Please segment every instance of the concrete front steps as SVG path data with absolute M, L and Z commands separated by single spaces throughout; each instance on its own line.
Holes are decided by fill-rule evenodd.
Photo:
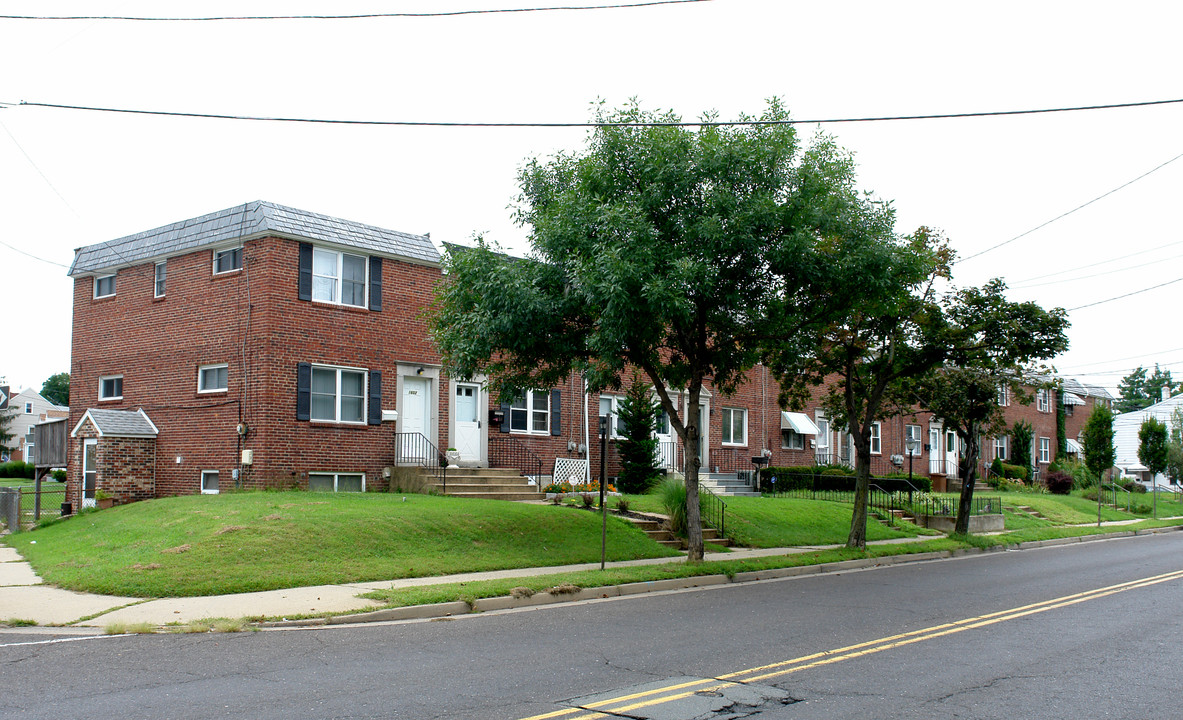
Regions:
M 455 497 L 507 500 L 511 501 L 544 500 L 545 496 L 538 485 L 533 485 L 515 469 L 497 468 L 453 468 L 446 471 L 446 489 L 444 484 L 437 482 L 433 485 L 437 493 Z
M 645 518 L 626 517 L 633 523 L 655 541 L 665 546 L 679 549 L 683 549 L 683 540 L 674 535 L 664 528 L 663 521 Z M 716 529 L 704 526 L 702 529 L 704 542 L 710 542 L 720 546 L 731 547 L 733 543 L 730 539 L 720 538 Z
M 758 497 L 762 494 L 757 491 L 745 480 L 739 479 L 736 473 L 706 473 L 699 476 L 700 485 L 708 489 L 717 495 L 726 497 L 731 496 L 743 496 Z

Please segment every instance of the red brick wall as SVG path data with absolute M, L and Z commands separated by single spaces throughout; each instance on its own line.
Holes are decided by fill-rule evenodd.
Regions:
M 82 456 L 83 439 L 98 438 L 96 449 L 96 490 L 103 490 L 112 494 L 117 504 L 156 497 L 155 482 L 155 448 L 156 442 L 154 438 L 141 438 L 101 437 L 93 425 L 88 421 L 78 428 L 77 437 L 71 440 L 71 460 L 67 488 L 67 500 L 80 508 Z

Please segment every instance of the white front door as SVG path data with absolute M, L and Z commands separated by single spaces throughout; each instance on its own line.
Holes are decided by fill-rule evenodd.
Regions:
M 473 461 L 480 461 L 480 416 L 479 412 L 480 386 L 473 384 L 457 384 L 455 400 L 455 446 L 462 460 Z
M 403 378 L 403 391 L 400 399 L 399 418 L 403 440 L 402 458 L 410 460 L 422 460 L 428 451 L 422 439 L 428 437 L 427 426 L 429 418 L 428 404 L 430 384 L 430 379 L 408 376 Z
M 655 429 L 655 438 L 658 442 L 657 453 L 657 468 L 682 471 L 676 462 L 678 455 L 677 440 L 676 435 L 673 431 L 669 415 L 663 409 L 659 411 Z
M 97 439 L 91 439 L 83 440 L 83 473 L 81 503 L 81 508 L 96 507 L 97 460 Z
M 945 434 L 946 435 L 945 452 L 945 474 L 950 477 L 957 477 L 958 473 L 958 441 L 956 433 L 949 429 Z
M 816 463 L 824 465 L 832 463 L 834 459 L 831 456 L 831 436 L 828 418 L 822 415 L 815 415 L 815 422 L 819 431 L 813 440 L 814 444 Z
M 942 438 L 942 430 L 940 426 L 930 426 L 929 437 L 929 454 L 930 474 L 943 474 L 943 470 L 942 451 L 943 447 Z

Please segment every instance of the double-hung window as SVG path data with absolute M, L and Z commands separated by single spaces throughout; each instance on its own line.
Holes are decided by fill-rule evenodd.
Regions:
M 165 296 L 166 272 L 166 261 L 155 263 L 154 272 L 154 297 L 160 298 Z
M 803 450 L 805 447 L 805 436 L 790 428 L 783 428 L 781 432 L 782 436 L 782 449 Z
M 1009 389 L 1004 383 L 998 387 L 997 404 L 1001 407 L 1005 407 L 1009 405 Z
M 873 422 L 870 429 L 870 453 L 874 455 L 882 454 L 882 430 L 880 422 Z
M 116 295 L 116 274 L 110 274 L 110 275 L 94 277 L 94 298 L 99 298 L 110 297 Z
M 310 419 L 314 421 L 349 423 L 366 423 L 366 372 L 362 369 L 322 366 L 313 365 L 311 370 Z
M 199 367 L 198 374 L 198 392 L 202 393 L 225 392 L 228 388 L 228 363 L 206 365 Z
M 994 439 L 994 458 L 1005 462 L 1008 458 L 1008 436 L 996 436 Z
M 603 417 L 611 415 L 613 419 L 613 424 L 610 430 L 610 438 L 619 438 L 624 436 L 626 432 L 624 423 L 620 415 L 620 405 L 622 404 L 623 398 L 619 396 L 607 395 L 601 395 L 599 399 L 599 417 Z
M 727 445 L 747 445 L 746 433 L 747 415 L 746 409 L 738 408 L 722 408 L 721 412 L 722 420 L 722 444 Z
M 312 275 L 312 300 L 359 307 L 366 307 L 367 257 L 317 248 L 313 252 Z
M 921 437 L 922 435 L 922 426 L 909 424 L 905 426 L 906 433 L 905 436 L 905 450 L 906 454 L 916 457 L 920 457 L 923 445 Z M 914 446 L 914 449 L 909 449 L 909 444 Z
M 1050 406 L 1049 399 L 1049 391 L 1046 389 L 1038 389 L 1036 396 L 1037 411 L 1046 413 L 1050 411 L 1049 406 Z
M 98 400 L 117 400 L 122 398 L 122 375 L 116 375 L 114 376 L 103 376 L 99 378 L 99 385 Z
M 1044 437 L 1039 437 L 1039 463 L 1050 463 L 1050 438 Z
M 213 255 L 213 270 L 214 274 L 219 274 L 226 273 L 242 269 L 242 247 L 236 247 L 215 251 Z
M 365 492 L 365 474 L 353 473 L 308 473 L 308 490 L 313 491 L 344 492 Z
M 510 405 L 510 431 L 537 434 L 550 434 L 550 392 L 542 390 L 532 390 L 516 398 Z

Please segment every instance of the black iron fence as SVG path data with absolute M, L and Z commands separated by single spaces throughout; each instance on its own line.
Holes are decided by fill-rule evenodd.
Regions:
M 542 462 L 540 458 L 519 441 L 502 433 L 490 433 L 488 449 L 490 467 L 499 468 L 517 469 L 524 477 L 533 478 L 541 489 Z
M 885 513 L 892 518 L 901 513 L 915 517 L 956 516 L 959 501 L 956 497 L 933 495 L 921 491 L 888 490 L 873 484 L 869 487 L 868 506 Z M 776 497 L 797 498 L 829 501 L 853 504 L 855 500 L 855 490 L 795 488 L 771 493 Z M 1002 514 L 1001 498 L 989 496 L 972 498 L 970 515 Z
M 447 460 L 427 437 L 420 433 L 412 432 L 401 432 L 394 435 L 395 465 L 405 467 L 419 467 L 426 471 L 441 488 L 446 495 L 447 467 Z
M 717 530 L 720 538 L 725 538 L 725 524 L 726 504 L 724 500 L 707 488 L 700 485 L 699 491 L 700 516 L 703 523 Z

